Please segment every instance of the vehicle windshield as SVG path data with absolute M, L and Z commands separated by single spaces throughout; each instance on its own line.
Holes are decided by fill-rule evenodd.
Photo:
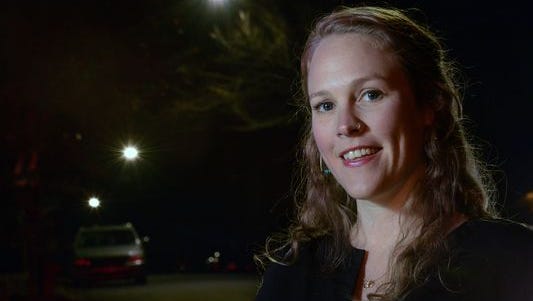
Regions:
M 131 244 L 135 243 L 135 239 L 134 235 L 132 231 L 126 230 L 101 230 L 97 231 L 87 231 L 81 232 L 79 238 L 78 242 L 78 246 L 83 247 L 109 246 L 114 245 L 124 245 Z

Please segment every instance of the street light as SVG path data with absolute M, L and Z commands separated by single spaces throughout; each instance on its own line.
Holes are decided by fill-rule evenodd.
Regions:
M 126 160 L 131 161 L 135 160 L 139 157 L 139 153 L 138 149 L 134 146 L 126 146 L 122 151 L 123 156 Z
M 95 197 L 91 197 L 88 202 L 89 206 L 93 208 L 98 208 L 100 205 L 100 201 L 99 199 Z
M 225 5 L 229 0 L 209 0 L 209 3 L 213 6 L 215 6 L 220 7 Z

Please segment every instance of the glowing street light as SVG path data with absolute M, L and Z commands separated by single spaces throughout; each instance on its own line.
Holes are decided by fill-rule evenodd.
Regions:
M 88 203 L 90 207 L 94 208 L 98 208 L 100 205 L 100 200 L 98 198 L 94 197 L 93 197 L 89 199 Z
M 131 161 L 135 160 L 139 157 L 139 153 L 138 149 L 134 146 L 125 146 L 122 152 L 123 156 L 126 160 Z
M 225 4 L 228 0 L 209 0 L 210 3 L 215 6 L 221 6 Z

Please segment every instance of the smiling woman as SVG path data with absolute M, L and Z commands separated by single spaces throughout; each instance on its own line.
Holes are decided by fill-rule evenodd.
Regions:
M 342 8 L 320 20 L 309 37 L 301 59 L 302 80 L 306 106 L 311 116 L 303 147 L 303 191 L 297 217 L 285 238 L 268 240 L 265 253 L 257 258 L 267 266 L 257 300 L 532 300 L 533 265 L 528 255 L 533 248 L 533 232 L 524 226 L 496 218 L 488 192 L 490 188 L 466 138 L 462 124 L 460 96 L 444 51 L 438 39 L 422 25 L 416 23 L 398 9 L 373 7 Z

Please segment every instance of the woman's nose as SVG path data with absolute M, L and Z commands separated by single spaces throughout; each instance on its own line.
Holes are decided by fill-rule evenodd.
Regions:
M 339 119 L 337 131 L 337 136 L 341 137 L 343 136 L 350 137 L 357 134 L 362 130 L 363 124 L 355 115 L 350 112 L 345 112 L 340 114 Z

